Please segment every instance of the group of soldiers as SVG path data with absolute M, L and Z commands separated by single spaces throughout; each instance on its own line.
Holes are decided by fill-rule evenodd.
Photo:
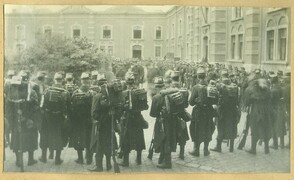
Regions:
M 30 79 L 30 72 L 23 70 L 16 74 L 14 71 L 9 71 L 5 80 L 4 92 L 5 106 L 5 139 L 16 156 L 16 165 L 23 169 L 23 153 L 28 151 L 28 166 L 38 163 L 34 156 L 34 151 L 40 147 L 42 151 L 39 161 L 46 164 L 48 149 L 50 159 L 55 158 L 55 165 L 62 165 L 61 153 L 65 146 L 76 149 L 77 155 L 76 163 L 83 164 L 85 156 L 86 164 L 92 164 L 94 153 L 95 155 L 96 165 L 88 171 L 103 172 L 103 157 L 106 157 L 106 170 L 112 169 L 112 160 L 115 172 L 119 172 L 118 165 L 129 167 L 129 154 L 133 149 L 137 153 L 136 162 L 139 166 L 142 162 L 142 152 L 145 148 L 144 129 L 150 128 L 147 122 L 142 115 L 142 111 L 149 109 L 147 102 L 147 91 L 140 86 L 144 79 L 142 65 L 135 64 L 128 67 L 124 77 L 116 75 L 120 68 L 118 65 L 115 72 L 83 72 L 80 77 L 80 87 L 74 83 L 74 77 L 72 73 L 55 73 L 53 85 L 46 85 L 46 72 L 38 72 L 37 77 L 34 81 Z M 156 119 L 151 143 L 148 158 L 152 160 L 152 152 L 160 153 L 157 167 L 163 169 L 172 168 L 171 153 L 176 151 L 178 144 L 180 148 L 179 158 L 184 159 L 186 142 L 191 138 L 194 144 L 193 151 L 188 153 L 196 157 L 200 156 L 199 144 L 204 143 L 204 157 L 210 154 L 209 145 L 216 126 L 217 130 L 217 145 L 210 151 L 221 152 L 223 140 L 229 140 L 230 152 L 234 152 L 234 141 L 237 137 L 237 127 L 242 111 L 247 112 L 247 125 L 243 132 L 243 137 L 246 141 L 249 128 L 251 132 L 251 149 L 246 152 L 256 155 L 256 145 L 258 141 L 265 143 L 265 153 L 269 153 L 269 140 L 273 138 L 273 148 L 278 150 L 278 138 L 282 149 L 285 145 L 284 138 L 287 132 L 285 127 L 290 127 L 290 71 L 283 75 L 272 72 L 264 74 L 259 68 L 249 74 L 243 69 L 239 70 L 221 65 L 210 66 L 204 65 L 198 65 L 193 70 L 196 77 L 191 84 L 187 79 L 189 72 L 180 67 L 175 67 L 171 70 L 166 70 L 164 76 L 156 76 L 153 80 L 153 87 L 150 92 L 152 99 L 150 110 L 150 116 Z M 194 106 L 191 114 L 186 110 L 189 105 Z M 244 145 L 240 143 L 237 149 L 242 149 Z M 116 157 L 121 158 L 121 162 L 116 163 Z M 188 131 L 188 124 L 190 120 L 190 135 Z

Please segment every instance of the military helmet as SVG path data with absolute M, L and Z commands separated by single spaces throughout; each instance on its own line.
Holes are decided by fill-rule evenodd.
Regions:
M 65 78 L 67 80 L 73 80 L 74 79 L 73 74 L 74 73 L 66 73 Z
M 62 74 L 60 72 L 56 72 L 54 76 L 54 79 L 57 80 L 62 80 L 63 78 Z
M 205 70 L 204 67 L 201 66 L 197 68 L 197 74 L 205 74 Z
M 13 76 L 11 80 L 11 84 L 14 85 L 20 85 L 22 81 L 22 77 L 20 76 Z
M 7 75 L 10 76 L 14 76 L 15 75 L 15 71 L 13 70 L 8 70 Z
M 164 81 L 163 77 L 155 77 L 154 80 L 155 87 L 163 87 L 164 85 Z
M 171 75 L 169 76 L 172 78 L 179 77 L 180 76 L 180 72 L 178 71 L 172 71 Z
M 99 74 L 97 70 L 93 70 L 91 73 L 92 78 L 93 77 L 96 77 L 97 79 L 98 74 Z
M 81 75 L 81 79 L 83 80 L 88 79 L 90 79 L 90 77 L 89 73 L 85 72 L 84 71 Z
M 269 77 L 272 78 L 273 78 L 277 77 L 277 74 L 276 74 L 272 71 L 269 72 Z
M 98 74 L 97 77 L 97 81 L 99 82 L 103 81 L 107 81 L 105 74 Z
M 127 72 L 125 76 L 125 80 L 128 82 L 136 80 L 135 79 L 135 74 L 132 72 Z

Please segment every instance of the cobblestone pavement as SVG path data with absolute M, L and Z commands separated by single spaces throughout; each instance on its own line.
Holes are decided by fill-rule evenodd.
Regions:
M 185 160 L 178 159 L 179 147 L 178 147 L 177 152 L 172 154 L 172 162 L 173 168 L 168 170 L 163 170 L 156 167 L 158 159 L 158 154 L 154 154 L 152 161 L 147 158 L 149 145 L 151 141 L 154 123 L 155 120 L 149 116 L 149 111 L 144 111 L 143 115 L 149 123 L 149 129 L 144 131 L 145 136 L 146 148 L 142 155 L 142 165 L 136 165 L 135 160 L 136 153 L 133 151 L 130 155 L 130 167 L 121 167 L 121 173 L 145 173 L 149 172 L 160 173 L 173 173 L 171 172 L 186 173 L 200 172 L 203 173 L 208 172 L 223 173 L 221 172 L 229 173 L 256 172 L 254 173 L 267 172 L 273 172 L 290 173 L 290 149 L 282 149 L 276 150 L 270 149 L 270 154 L 264 154 L 263 147 L 258 145 L 257 150 L 257 155 L 252 155 L 247 153 L 243 150 L 236 150 L 231 154 L 225 142 L 222 146 L 222 153 L 211 152 L 210 156 L 204 157 L 203 154 L 203 144 L 201 147 L 200 157 L 194 157 L 187 153 L 193 149 L 193 143 L 188 140 L 185 150 Z M 77 158 L 77 154 L 75 150 L 70 148 L 65 148 L 62 152 L 62 159 L 64 160 L 63 164 L 58 166 L 54 165 L 54 160 L 48 160 L 46 164 L 39 162 L 32 166 L 27 166 L 27 153 L 24 155 L 25 171 L 30 172 L 66 173 L 89 173 L 87 169 L 93 167 L 95 162 L 91 165 L 78 165 L 73 161 Z M 20 170 L 15 165 L 15 156 L 9 148 L 5 148 L 6 155 L 6 159 L 4 162 L 4 172 L 14 172 Z M 214 147 L 216 143 L 216 137 L 217 131 L 214 132 L 213 139 L 210 144 L 210 148 Z M 238 128 L 238 132 L 242 131 L 245 119 L 241 119 Z M 248 136 L 245 148 L 243 149 L 249 149 L 250 145 L 250 136 Z M 35 159 L 39 158 L 41 151 L 39 148 L 35 153 Z M 190 113 L 192 110 L 192 106 L 187 109 Z M 288 143 L 288 138 L 286 138 L 284 142 Z M 114 173 L 112 171 L 104 173 Z M 189 126 L 190 123 L 186 124 Z M 238 139 L 237 137 L 236 144 Z

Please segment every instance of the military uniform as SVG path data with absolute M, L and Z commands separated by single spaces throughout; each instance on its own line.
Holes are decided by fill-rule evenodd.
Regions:
M 7 109 L 6 113 L 8 117 L 9 122 L 11 131 L 11 142 L 10 147 L 16 155 L 16 165 L 19 166 L 21 165 L 20 159 L 22 159 L 22 153 L 27 151 L 29 154 L 28 165 L 32 165 L 37 162 L 34 158 L 34 152 L 38 147 L 38 133 L 36 123 L 37 119 L 36 118 L 35 113 L 39 106 L 38 98 L 36 92 L 28 86 L 28 82 L 27 75 L 22 74 L 19 76 L 14 76 L 12 79 L 11 84 L 9 88 L 9 92 L 7 95 Z
M 41 106 L 44 111 L 44 119 L 41 126 L 41 131 L 40 146 L 42 150 L 42 156 L 39 160 L 45 163 L 47 161 L 46 156 L 47 152 L 47 148 L 52 150 L 56 150 L 55 164 L 58 165 L 63 162 L 60 157 L 62 149 L 66 144 L 67 139 L 65 139 L 64 129 L 66 124 L 66 118 L 68 114 L 69 94 L 66 90 L 62 84 L 62 74 L 56 73 L 54 78 L 56 82 L 55 84 L 47 89 L 44 94 L 44 101 Z
M 78 160 L 77 158 L 76 163 L 81 164 L 84 162 L 83 157 L 83 150 L 86 149 L 86 154 L 87 164 L 92 164 L 92 154 L 90 151 L 90 142 L 92 125 L 91 116 L 91 109 L 93 96 L 96 94 L 94 91 L 90 90 L 90 76 L 86 73 L 82 73 L 81 77 L 82 83 L 81 87 L 73 92 L 71 99 L 71 104 L 70 106 L 72 115 L 70 121 L 70 128 L 71 126 L 70 134 L 69 147 L 73 147 L 77 151 L 78 155 Z
M 212 139 L 212 135 L 215 129 L 215 125 L 213 121 L 213 117 L 215 117 L 215 111 L 212 105 L 217 104 L 217 98 L 213 98 L 207 97 L 207 82 L 204 80 L 205 76 L 205 70 L 202 68 L 198 68 L 197 73 L 200 78 L 201 76 L 199 83 L 194 86 L 191 91 L 191 95 L 189 101 L 190 106 L 194 106 L 192 112 L 192 118 L 190 126 L 190 133 L 192 140 L 194 143 L 194 149 L 190 154 L 195 156 L 199 156 L 199 147 L 202 142 L 204 142 L 204 156 L 208 156 L 210 153 L 208 149 L 209 143 Z

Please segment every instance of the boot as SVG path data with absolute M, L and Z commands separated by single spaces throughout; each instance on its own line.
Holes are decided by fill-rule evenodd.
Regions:
M 111 156 L 106 156 L 106 167 L 107 171 L 111 170 L 112 169 L 111 160 Z
M 180 149 L 179 158 L 183 160 L 184 160 L 184 153 L 185 145 L 180 145 Z
M 54 157 L 54 150 L 49 149 L 49 153 L 50 151 L 49 155 L 49 159 L 53 159 Z
M 280 139 L 280 145 L 281 149 L 284 149 L 285 145 L 284 144 L 284 136 L 281 136 Z
M 88 169 L 89 171 L 96 172 L 102 172 L 103 170 L 102 161 L 103 163 L 103 154 L 97 153 L 96 156 L 96 166 L 94 168 L 90 169 Z
M 210 151 L 208 150 L 209 142 L 204 142 L 204 156 L 206 156 L 210 155 Z M 220 140 L 220 142 L 221 142 L 221 141 Z
M 229 151 L 232 152 L 234 151 L 234 139 L 231 139 L 230 142 L 230 147 Z
M 137 152 L 136 163 L 139 165 L 143 164 L 142 163 L 142 157 L 141 159 L 142 151 L 140 150 L 138 151 Z
M 92 164 L 93 158 L 93 154 L 87 147 L 86 152 L 86 159 L 87 163 L 86 161 L 87 165 L 88 165 Z
M 200 156 L 199 149 L 199 144 L 196 142 L 194 142 L 194 148 L 192 152 L 189 152 L 190 155 L 198 157 Z
M 43 149 L 42 150 L 42 154 L 40 158 L 39 157 L 39 161 L 43 162 L 44 163 L 48 162 L 47 161 L 47 148 Z
M 164 158 L 164 162 L 161 164 L 157 165 L 158 168 L 163 169 L 171 169 L 172 168 L 171 159 L 171 153 L 166 153 Z
M 55 165 L 59 165 L 63 163 L 63 160 L 61 158 L 61 150 L 56 150 L 55 163 Z
M 29 151 L 28 154 L 28 166 L 29 166 L 33 165 L 37 163 L 37 160 L 34 159 L 34 151 Z
M 21 166 L 20 157 L 19 159 L 19 154 L 17 152 L 15 153 L 16 159 L 15 163 L 17 167 L 20 167 Z
M 209 150 L 217 152 L 221 152 L 221 147 L 222 139 L 217 139 L 217 144 L 215 148 Z
M 123 161 L 120 163 L 118 164 L 124 167 L 129 167 L 129 153 L 124 153 L 123 156 Z
M 273 138 L 273 144 L 269 147 L 276 150 L 278 149 L 278 139 L 275 135 Z
M 81 150 L 77 150 L 78 158 L 78 159 L 74 161 L 78 164 L 83 164 L 83 160 L 84 162 L 83 157 L 83 151 Z
M 164 160 L 164 156 L 163 152 L 160 152 L 159 159 L 158 160 L 158 164 L 162 164 Z
M 251 154 L 256 155 L 256 147 L 258 139 L 257 139 L 254 137 L 252 137 L 251 140 L 251 149 L 249 150 L 247 150 L 245 151 Z
M 265 154 L 269 154 L 269 142 L 270 141 L 266 140 L 263 142 L 265 143 L 264 146 Z

